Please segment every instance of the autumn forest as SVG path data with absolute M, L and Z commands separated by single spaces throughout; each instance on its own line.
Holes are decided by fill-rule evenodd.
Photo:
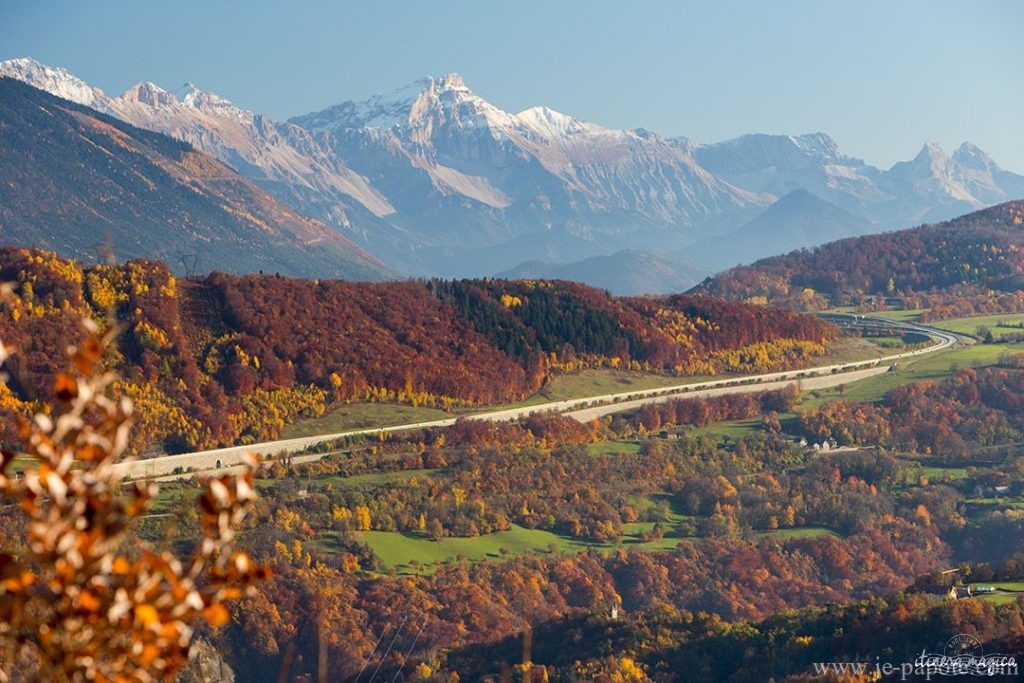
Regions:
M 0 279 L 17 284 L 4 306 L 0 335 L 22 351 L 9 363 L 10 378 L 2 404 L 7 411 L 32 411 L 35 402 L 47 400 L 66 345 L 81 335 L 79 317 L 114 321 L 123 329 L 111 364 L 122 376 L 120 388 L 137 406 L 135 446 L 172 452 L 272 439 L 297 418 L 322 415 L 330 404 L 355 400 L 450 408 L 514 403 L 534 393 L 555 373 L 596 367 L 623 368 L 674 375 L 758 372 L 808 365 L 837 333 L 826 323 L 790 312 L 683 295 L 656 299 L 612 297 L 602 291 L 569 282 L 480 280 L 373 283 L 298 280 L 270 275 L 236 276 L 219 274 L 179 281 L 163 263 L 141 261 L 86 268 L 48 252 L 0 249 Z

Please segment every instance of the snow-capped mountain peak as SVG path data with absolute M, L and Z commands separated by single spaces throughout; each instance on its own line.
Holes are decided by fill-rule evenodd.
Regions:
M 825 133 L 820 132 L 793 136 L 788 136 L 794 146 L 808 154 L 831 160 L 839 158 L 838 146 L 834 139 Z
M 293 118 L 291 122 L 310 130 L 405 130 L 419 143 L 448 125 L 454 130 L 485 130 L 491 138 L 502 140 L 511 137 L 521 137 L 536 143 L 547 144 L 557 140 L 585 134 L 627 136 L 625 131 L 613 131 L 543 106 L 533 106 L 514 115 L 496 106 L 470 89 L 459 73 L 449 73 L 438 78 L 427 76 L 389 94 L 377 94 L 365 100 L 344 102 L 319 112 Z
M 126 106 L 140 105 L 151 110 L 168 110 L 167 114 L 187 115 L 182 112 L 183 108 L 221 116 L 225 115 L 249 119 L 253 118 L 253 113 L 239 108 L 226 99 L 214 93 L 200 89 L 195 84 L 188 82 L 173 91 L 169 91 L 152 82 L 144 81 L 129 88 L 117 98 L 108 102 L 109 106 L 116 110 Z
M 916 179 L 940 179 L 954 195 L 961 194 L 959 188 L 955 190 L 948 185 L 958 182 L 954 177 L 958 170 L 954 161 L 936 141 L 928 139 L 924 144 L 921 149 L 912 161 L 898 163 L 893 168 L 899 167 Z
M 895 188 L 901 185 L 910 189 L 913 197 L 926 198 L 929 202 L 959 203 L 968 208 L 978 207 L 982 203 L 964 186 L 965 176 L 962 168 L 948 155 L 935 140 L 927 140 L 913 160 L 894 164 L 886 175 L 889 184 Z
M 0 62 L 0 76 L 8 76 L 65 99 L 106 112 L 105 97 L 102 90 L 93 87 L 64 68 L 46 66 L 31 58 L 16 58 Z
M 140 82 L 129 88 L 118 98 L 121 102 L 128 103 L 135 103 L 154 108 L 165 107 L 170 107 L 176 105 L 177 101 L 174 95 L 155 84 L 151 82 Z
M 518 113 L 514 118 L 517 124 L 547 139 L 569 136 L 589 132 L 598 132 L 604 130 L 599 126 L 584 122 L 571 116 L 556 111 L 544 106 L 535 106 Z
M 222 116 L 229 116 L 249 120 L 253 119 L 254 114 L 237 106 L 227 99 L 218 94 L 201 89 L 189 80 L 179 89 L 182 93 L 180 102 L 184 106 Z
M 766 157 L 770 157 L 777 160 L 803 158 L 834 161 L 842 157 L 838 151 L 838 144 L 829 136 L 821 132 L 796 135 L 748 134 L 721 142 L 701 146 L 702 154 L 710 157 L 733 156 L 747 156 L 753 161 Z
M 415 127 L 436 118 L 446 121 L 461 120 L 469 122 L 480 116 L 489 123 L 508 123 L 512 117 L 492 105 L 467 87 L 462 76 L 457 73 L 449 73 L 438 78 L 426 76 L 387 94 L 378 93 L 362 101 L 346 101 L 318 112 L 292 118 L 291 122 L 310 130 L 387 129 L 398 127 Z
M 29 59 L 0 61 L 0 75 L 7 75 L 54 94 L 94 108 L 140 127 L 182 139 L 209 153 L 254 179 L 287 202 L 296 200 L 294 194 L 321 193 L 320 203 L 303 209 L 343 228 L 350 228 L 348 213 L 351 203 L 358 203 L 378 217 L 395 211 L 366 179 L 355 173 L 312 138 L 309 132 L 287 124 L 276 124 L 265 117 L 240 108 L 221 96 L 202 89 L 190 82 L 171 92 L 151 82 L 139 82 L 117 97 L 108 97 L 64 69 L 49 67 Z
M 924 144 L 914 160 L 939 160 L 949 158 L 939 143 L 929 138 Z
M 348 101 L 333 105 L 321 111 L 293 118 L 289 121 L 307 129 L 315 131 L 343 128 L 386 128 L 407 123 L 409 112 L 413 104 L 423 91 L 431 87 L 433 80 L 428 77 L 413 82 L 388 94 L 378 93 L 363 101 Z
M 953 160 L 962 166 L 970 169 L 991 171 L 998 170 L 1002 170 L 991 157 L 988 153 L 972 143 L 964 141 L 952 155 Z
M 983 203 L 994 203 L 1024 196 L 1024 177 L 1007 171 L 994 161 L 989 154 L 970 142 L 964 142 L 952 153 L 952 160 L 959 168 L 965 187 L 978 199 Z
M 459 73 L 451 72 L 441 77 L 438 82 L 439 89 L 446 89 L 455 90 L 459 89 L 464 90 L 468 90 L 468 89 L 463 78 Z

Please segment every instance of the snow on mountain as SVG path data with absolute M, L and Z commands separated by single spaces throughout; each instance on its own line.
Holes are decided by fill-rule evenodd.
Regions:
M 888 212 L 882 216 L 889 226 L 907 225 L 944 220 L 973 211 L 986 205 L 983 200 L 973 195 L 967 186 L 968 172 L 942 149 L 935 141 L 928 140 L 912 160 L 896 163 L 881 176 L 881 186 L 892 199 L 884 208 Z
M 249 273 L 261 270 L 313 277 L 387 278 L 394 273 L 333 228 L 299 214 L 217 160 L 164 135 L 149 132 L 10 78 L 0 78 L 0 175 L 5 179 L 0 196 L 0 227 L 6 244 L 37 245 L 92 262 L 98 255 L 96 244 L 108 245 L 122 258 L 158 258 L 175 267 L 184 254 L 195 254 L 192 267 Z M 141 100 L 168 102 L 165 92 L 144 83 L 132 91 Z
M 155 84 L 150 82 L 140 82 L 124 92 L 118 100 L 107 100 L 108 105 L 114 110 L 135 104 L 155 109 L 175 106 L 178 102 L 173 95 Z
M 934 140 L 928 140 L 912 161 L 895 163 L 887 175 L 891 178 L 911 185 L 916 195 L 933 195 L 944 199 L 949 198 L 955 201 L 962 201 L 977 205 L 982 204 L 963 186 L 961 169 Z
M 31 60 L 20 59 L 0 62 L 0 72 L 56 95 L 96 109 L 138 126 L 185 140 L 253 179 L 279 198 L 344 230 L 353 230 L 349 215 L 355 207 L 373 216 L 385 216 L 395 211 L 366 179 L 348 169 L 342 161 L 324 149 L 308 131 L 289 124 L 277 124 L 258 114 L 239 108 L 226 99 L 188 83 L 172 93 L 149 81 L 136 84 L 117 97 L 109 97 L 63 69 L 47 67 Z
M 860 211 L 864 205 L 885 200 L 885 196 L 876 183 L 878 170 L 858 159 L 841 154 L 835 141 L 822 132 L 800 136 L 753 134 L 718 143 L 696 146 L 693 156 L 710 172 L 739 187 L 780 197 L 798 189 L 804 189 L 850 210 Z
M 781 196 L 798 189 L 806 190 L 851 212 L 870 219 L 881 229 L 905 227 L 926 220 L 940 220 L 1012 198 L 1024 191 L 1024 177 L 1000 169 L 984 152 L 966 142 L 951 158 L 933 141 L 928 141 L 913 160 L 898 163 L 886 171 L 840 153 L 835 142 L 823 133 L 801 136 L 773 135 L 746 135 L 736 139 L 697 147 L 693 155 L 710 172 L 739 187 Z
M 89 85 L 63 68 L 49 67 L 29 58 L 18 58 L 0 61 L 0 75 L 14 78 L 59 97 L 108 113 L 105 108 L 105 96 L 102 91 Z
M 945 217 L 1024 195 L 1024 177 L 1002 169 L 986 153 L 966 142 L 950 156 L 929 142 L 914 159 L 883 170 L 841 153 L 836 142 L 823 132 L 796 136 L 755 134 L 712 144 L 663 137 L 645 130 L 613 130 L 540 105 L 511 114 L 472 91 L 458 74 L 422 78 L 398 90 L 340 104 L 279 123 L 189 83 L 170 91 L 145 81 L 112 98 L 63 69 L 45 66 L 27 58 L 0 62 L 1 73 L 147 129 L 184 139 L 232 166 L 299 211 L 320 218 L 407 273 L 455 275 L 492 273 L 530 259 L 574 261 L 627 249 L 677 249 L 735 231 L 780 198 L 801 189 L 871 222 L 877 231 Z M 813 225 L 799 231 L 812 239 Z
M 150 83 L 140 83 L 109 102 L 110 109 L 119 117 L 137 126 L 171 135 L 186 140 L 274 190 L 284 185 L 289 189 L 283 198 L 288 199 L 291 194 L 320 193 L 322 206 L 312 213 L 323 219 L 337 213 L 344 214 L 354 200 L 375 215 L 383 217 L 394 210 L 366 179 L 348 169 L 343 162 L 325 150 L 309 132 L 289 124 L 278 124 L 261 115 L 239 108 L 223 97 L 200 89 L 190 82 L 181 87 L 179 97 Z
M 1009 200 L 1024 198 L 1024 176 L 1007 171 L 1001 167 L 985 152 L 971 142 L 964 142 L 952 155 L 952 160 L 960 167 L 964 185 L 974 197 L 986 204 L 1000 203 Z
M 292 122 L 312 131 L 330 130 L 337 128 L 386 128 L 407 124 L 412 106 L 419 94 L 431 87 L 433 78 L 426 77 L 388 94 L 377 94 L 361 102 L 348 101 L 305 116 L 293 118 Z
M 346 102 L 290 121 L 295 124 L 327 135 L 333 150 L 359 172 L 371 178 L 402 215 L 422 214 L 424 189 L 436 198 L 427 204 L 444 204 L 451 221 L 422 225 L 425 242 L 459 239 L 477 247 L 534 234 L 543 241 L 545 232 L 557 227 L 608 247 L 626 247 L 636 238 L 653 247 L 660 239 L 691 240 L 701 228 L 720 219 L 754 215 L 772 199 L 735 188 L 708 173 L 692 158 L 688 147 L 643 131 L 612 130 L 538 105 L 515 114 L 504 111 L 469 89 L 458 73 L 435 78 L 427 77 L 387 95 L 379 94 L 360 102 Z
M 538 140 L 552 141 L 566 138 L 576 135 L 595 135 L 603 133 L 608 133 L 618 136 L 622 136 L 622 131 L 610 131 L 595 125 L 584 122 L 544 106 L 535 106 L 521 112 L 513 117 L 516 125 L 525 133 L 532 133 Z

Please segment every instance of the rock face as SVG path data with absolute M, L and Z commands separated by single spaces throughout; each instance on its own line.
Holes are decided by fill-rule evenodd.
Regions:
M 712 145 L 664 137 L 642 130 L 612 130 L 538 105 L 517 113 L 506 112 L 472 91 L 458 74 L 424 78 L 391 93 L 343 103 L 280 123 L 189 84 L 170 92 L 150 83 L 141 83 L 113 98 L 63 70 L 20 58 L 0 63 L 0 72 L 144 128 L 177 137 L 218 158 L 297 211 L 323 221 L 406 274 L 461 276 L 492 274 L 528 260 L 567 263 L 629 249 L 679 253 L 692 244 L 715 245 L 720 255 L 731 250 L 729 235 L 792 191 L 804 190 L 864 221 L 863 232 L 884 230 L 951 216 L 1024 195 L 1024 177 L 1000 168 L 986 153 L 967 142 L 950 156 L 930 142 L 915 159 L 883 170 L 841 153 L 829 135 L 749 135 Z M 819 235 L 812 225 L 798 229 L 808 247 L 835 237 L 825 225 Z
M 236 676 L 233 670 L 227 663 L 222 656 L 211 644 L 204 640 L 198 640 L 193 644 L 192 658 L 188 667 L 177 676 L 174 683 L 235 683 Z
M 795 136 L 754 134 L 719 143 L 697 146 L 694 151 L 695 158 L 712 173 L 735 185 L 780 198 L 796 190 L 805 190 L 845 208 L 859 212 L 871 205 L 885 200 L 885 193 L 877 186 L 879 170 L 857 159 L 841 154 L 835 142 L 824 133 Z
M 397 218 L 409 226 L 436 262 L 458 264 L 462 250 L 472 249 L 474 263 L 485 272 L 507 267 L 522 259 L 542 257 L 565 260 L 630 246 L 657 247 L 668 241 L 689 241 L 726 217 L 754 215 L 771 199 L 740 190 L 710 175 L 694 161 L 688 145 L 641 131 L 611 130 L 540 106 L 515 114 L 505 112 L 470 90 L 456 73 L 438 79 L 426 78 L 387 96 L 379 95 L 362 102 L 347 102 L 291 121 L 299 126 L 326 135 L 331 150 L 360 173 L 370 178 L 398 211 Z
M 184 270 L 264 271 L 306 276 L 380 279 L 391 274 L 382 263 L 323 223 L 301 216 L 219 161 L 181 141 L 141 129 L 8 78 L 0 78 L 0 130 L 4 130 L 0 154 L 0 229 L 5 245 L 45 247 L 86 261 L 95 261 L 106 245 L 120 258 L 158 258 Z M 162 97 L 160 90 L 140 89 L 139 97 Z

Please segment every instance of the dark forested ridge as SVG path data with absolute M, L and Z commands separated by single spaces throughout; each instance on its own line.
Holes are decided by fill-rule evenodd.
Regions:
M 124 379 L 121 387 L 136 400 L 138 440 L 180 449 L 270 438 L 299 416 L 321 414 L 330 402 L 358 400 L 390 401 L 447 408 L 518 401 L 539 389 L 551 372 L 603 366 L 681 374 L 768 370 L 805 364 L 821 352 L 836 330 L 819 320 L 783 310 L 731 303 L 706 297 L 618 298 L 586 286 L 567 282 L 482 280 L 374 283 L 290 279 L 277 276 L 238 276 L 219 273 L 179 282 L 162 262 L 146 261 L 86 268 L 48 252 L 6 248 L 0 251 L 0 280 L 17 283 L 0 322 L 1 337 L 20 351 L 12 361 L 13 380 L 2 400 L 9 409 L 30 410 L 35 399 L 51 399 L 47 392 L 66 345 L 78 337 L 77 317 L 83 315 L 100 320 L 112 309 L 123 329 L 118 357 L 112 360 Z
M 803 310 L 815 310 L 831 305 L 858 305 L 880 298 L 898 301 L 909 308 L 948 307 L 957 303 L 971 306 L 961 313 L 1015 309 L 1024 303 L 1019 292 L 1024 276 L 1024 200 L 1005 203 L 949 221 L 895 232 L 844 239 L 809 250 L 800 250 L 728 270 L 698 286 L 697 291 L 736 300 L 756 300 Z
M 0 78 L 0 199 L 0 235 L 4 244 L 50 248 L 80 259 L 96 260 L 105 244 L 122 258 L 163 258 L 173 266 L 202 271 L 221 269 L 235 272 L 278 271 L 294 275 L 380 279 L 391 274 L 381 262 L 321 222 L 306 218 L 274 199 L 226 165 L 174 138 L 143 130 L 8 78 Z
M 534 674 L 557 681 L 778 681 L 782 683 L 807 683 L 814 680 L 835 681 L 900 680 L 900 665 L 912 666 L 923 652 L 943 654 L 952 634 L 970 633 L 988 654 L 1016 655 L 1018 662 L 1024 647 L 1020 634 L 1020 609 L 968 601 L 949 601 L 937 596 L 901 593 L 838 605 L 818 606 L 789 610 L 760 621 L 735 624 L 708 613 L 663 608 L 616 620 L 590 615 L 553 619 L 537 627 L 527 636 L 534 659 L 548 666 L 536 666 Z M 491 643 L 462 647 L 449 655 L 450 666 L 471 680 L 500 680 L 502 668 L 518 660 L 525 636 L 519 634 Z M 830 662 L 865 662 L 862 675 L 816 672 L 815 665 Z M 895 666 L 896 675 L 875 677 L 875 664 Z M 1016 674 L 983 676 L 998 681 L 1013 681 Z M 910 670 L 906 680 L 927 680 Z M 877 660 L 867 658 L 864 653 L 880 653 Z M 951 678 L 978 679 L 983 675 Z

